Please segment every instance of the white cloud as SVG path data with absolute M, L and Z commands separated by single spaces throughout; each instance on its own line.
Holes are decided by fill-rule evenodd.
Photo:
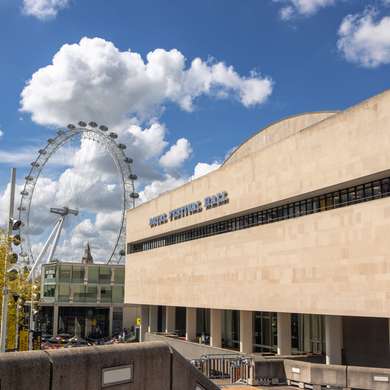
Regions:
M 369 68 L 373 68 L 390 63 L 390 17 L 386 16 L 381 19 L 377 18 L 377 11 L 372 8 L 368 8 L 361 14 L 349 15 L 345 17 L 340 26 L 338 34 L 339 38 L 337 44 L 339 51 L 343 54 L 347 61 Z
M 4 134 L 3 130 L 0 129 L 0 138 L 2 138 Z
M 70 0 L 23 0 L 23 11 L 26 15 L 33 16 L 41 20 L 45 20 L 55 18 L 60 10 L 61 10 L 68 6 Z
M 176 144 L 172 145 L 168 151 L 162 156 L 159 161 L 161 166 L 168 170 L 180 168 L 184 161 L 188 159 L 192 152 L 191 143 L 185 138 L 181 138 L 177 140 Z
M 274 2 L 285 4 L 280 10 L 280 16 L 282 20 L 289 20 L 297 16 L 301 16 L 306 17 L 311 16 L 315 14 L 322 8 L 336 4 L 336 0 L 274 0 Z
M 171 143 L 167 142 L 167 128 L 159 119 L 168 103 L 176 104 L 185 111 L 192 111 L 197 98 L 203 96 L 219 99 L 233 98 L 248 107 L 264 103 L 272 92 L 273 81 L 254 72 L 245 77 L 238 74 L 234 68 L 223 63 L 196 58 L 189 64 L 182 53 L 175 49 L 169 50 L 157 49 L 148 53 L 145 60 L 140 54 L 129 51 L 121 51 L 110 42 L 97 38 L 82 38 L 78 44 L 66 44 L 54 55 L 52 63 L 36 71 L 23 90 L 21 96 L 21 111 L 30 113 L 33 121 L 42 125 L 63 126 L 70 122 L 94 120 L 100 124 L 105 124 L 118 133 L 120 142 L 126 145 L 126 155 L 134 159 L 133 169 L 139 178 L 136 185 L 142 202 L 151 199 L 217 167 L 218 163 L 197 165 L 192 176 L 179 171 L 184 162 L 192 153 L 191 145 L 185 137 Z M 52 226 L 54 221 L 47 208 L 55 206 L 69 206 L 80 210 L 80 216 L 70 218 L 56 257 L 70 258 L 79 256 L 86 241 L 90 239 L 94 257 L 104 259 L 111 250 L 119 228 L 121 212 L 121 186 L 115 164 L 101 145 L 82 137 L 80 147 L 76 150 L 72 149 L 64 160 L 66 169 L 55 179 L 42 176 L 36 185 L 41 194 L 34 199 L 34 217 L 37 222 L 33 224 L 34 246 L 39 248 L 38 234 L 44 235 L 40 226 Z M 30 162 L 33 156 L 20 149 L 21 157 Z M 11 162 L 13 155 L 3 154 L 4 159 Z
M 187 68 L 185 56 L 176 49 L 169 50 L 157 49 L 147 54 L 145 62 L 139 53 L 128 51 L 121 51 L 110 42 L 99 38 L 82 38 L 78 44 L 65 44 L 55 55 L 51 64 L 36 71 L 21 93 L 21 110 L 30 113 L 34 122 L 45 125 L 65 125 L 70 121 L 91 120 L 110 125 L 117 125 L 134 115 L 142 119 L 149 118 L 161 112 L 164 104 L 168 102 L 177 103 L 183 110 L 192 111 L 194 99 L 202 95 L 235 97 L 246 107 L 264 103 L 272 92 L 272 80 L 254 73 L 247 77 L 240 76 L 231 66 L 226 66 L 223 62 L 211 63 L 195 58 Z
M 219 168 L 222 165 L 218 162 L 214 162 L 210 164 L 206 163 L 200 162 L 198 163 L 197 163 L 194 169 L 194 173 L 192 177 L 190 178 L 193 180 L 200 177 L 205 175 Z

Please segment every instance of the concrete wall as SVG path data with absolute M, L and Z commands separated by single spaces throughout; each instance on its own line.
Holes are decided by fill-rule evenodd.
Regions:
M 200 373 L 188 362 L 166 344 L 155 342 L 154 343 L 128 344 L 109 346 L 62 349 L 42 352 L 12 353 L 6 353 L 0 354 L 0 373 L 1 389 L 8 390 L 100 390 L 107 387 L 111 390 L 124 390 L 130 388 L 134 390 L 195 390 L 196 384 L 200 384 L 205 390 L 217 390 L 218 388 Z M 104 370 L 111 369 L 126 369 L 130 366 L 133 374 L 131 382 L 121 383 L 104 386 L 103 379 Z
M 161 305 L 322 314 L 390 317 L 390 243 L 386 233 L 390 228 L 390 199 L 387 198 L 303 217 L 128 255 L 125 291 L 125 301 L 129 303 Z M 275 125 L 268 135 L 278 131 L 274 141 L 263 144 L 255 137 L 253 142 L 259 145 L 211 173 L 163 195 L 128 212 L 127 241 L 132 242 L 267 205 L 275 205 L 287 199 L 296 199 L 300 194 L 314 193 L 325 188 L 339 188 L 346 183 L 355 183 L 363 176 L 371 178 L 390 173 L 390 109 L 390 92 L 388 91 L 346 111 L 331 116 L 307 127 L 292 118 Z M 152 228 L 148 224 L 149 218 L 223 190 L 229 193 L 228 204 Z

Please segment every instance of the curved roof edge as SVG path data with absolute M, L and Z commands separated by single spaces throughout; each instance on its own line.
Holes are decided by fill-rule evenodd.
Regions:
M 251 141 L 268 129 L 272 128 L 273 126 L 278 125 L 289 120 L 301 117 L 318 114 L 319 115 L 324 114 L 330 114 L 328 116 L 308 125 L 297 130 L 296 132 L 300 131 L 313 125 L 319 123 L 340 112 L 340 110 L 325 110 L 321 111 L 305 112 L 302 113 L 290 115 L 278 120 L 272 122 L 265 127 L 260 129 L 255 133 L 250 136 L 237 147 L 224 161 L 221 165 L 221 167 L 230 162 L 231 159 L 235 157 L 235 154 L 241 150 L 246 145 Z M 290 135 L 286 135 L 283 139 Z

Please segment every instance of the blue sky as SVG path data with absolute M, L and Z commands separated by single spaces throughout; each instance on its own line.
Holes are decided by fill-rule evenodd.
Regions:
M 42 91 L 38 83 L 31 88 L 31 94 L 22 113 L 21 93 L 34 73 L 52 63 L 53 57 L 66 44 L 79 44 L 83 37 L 98 38 L 111 43 L 120 52 L 132 51 L 140 54 L 145 64 L 147 54 L 159 48 L 179 51 L 187 60 L 185 70 L 189 68 L 193 59 L 199 57 L 207 67 L 219 63 L 234 67 L 234 72 L 241 81 L 250 78 L 269 81 L 271 90 L 246 105 L 242 97 L 243 87 L 231 87 L 225 83 L 215 82 L 210 90 L 190 94 L 192 101 L 191 110 L 183 109 L 183 95 L 153 100 L 153 113 L 144 114 L 145 107 L 135 112 L 123 110 L 123 117 L 131 122 L 122 125 L 111 119 L 111 123 L 125 139 L 128 134 L 125 129 L 135 122 L 141 132 L 155 123 L 164 126 L 165 132 L 160 141 L 166 145 L 147 161 L 156 173 L 155 178 L 146 174 L 138 190 L 158 180 L 158 190 L 151 190 L 152 195 L 182 183 L 194 174 L 194 167 L 201 162 L 207 164 L 220 163 L 228 152 L 255 132 L 271 122 L 292 114 L 309 111 L 344 109 L 387 88 L 390 58 L 390 8 L 387 0 L 199 0 L 195 2 L 176 0 L 147 0 L 139 1 L 117 0 L 0 0 L 0 45 L 1 49 L 0 82 L 2 97 L 0 109 L 0 128 L 3 134 L 0 138 L 0 195 L 4 212 L 5 192 L 10 166 L 17 164 L 20 184 L 25 174 L 29 156 L 40 147 L 67 115 L 51 117 L 48 113 L 51 109 L 50 97 L 43 96 L 45 103 L 40 103 Z M 182 156 L 172 162 L 174 151 L 168 156 L 170 167 L 162 163 L 161 158 L 181 137 L 186 139 Z M 69 103 L 69 116 L 76 111 L 77 99 L 91 99 L 92 113 L 94 101 L 105 99 L 97 90 L 94 96 L 78 96 L 61 106 L 66 112 Z M 58 165 L 45 175 L 55 181 L 67 166 Z M 127 94 L 122 105 L 135 103 Z M 137 139 L 133 131 L 131 145 L 136 148 Z M 55 77 L 61 78 L 61 66 L 56 69 Z M 76 61 L 74 53 L 63 62 Z M 40 120 L 31 120 L 33 113 L 40 115 Z M 95 119 L 86 117 L 72 119 L 76 121 Z M 157 89 L 154 85 L 150 85 L 150 95 Z M 139 176 L 144 172 L 144 167 L 139 166 Z M 172 184 L 165 185 L 169 175 Z M 90 49 L 91 60 L 95 52 Z M 140 149 L 133 149 L 136 156 Z M 57 91 L 61 95 L 61 87 Z

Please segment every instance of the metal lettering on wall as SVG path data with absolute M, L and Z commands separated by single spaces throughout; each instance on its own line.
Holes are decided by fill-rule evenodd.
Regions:
M 222 191 L 214 195 L 208 196 L 203 199 L 203 205 L 201 201 L 197 201 L 193 202 L 181 207 L 172 210 L 167 213 L 161 214 L 157 216 L 150 218 L 149 223 L 150 227 L 155 227 L 164 224 L 168 222 L 192 215 L 203 211 L 203 209 L 208 210 L 221 205 L 228 203 L 228 195 L 226 191 Z

